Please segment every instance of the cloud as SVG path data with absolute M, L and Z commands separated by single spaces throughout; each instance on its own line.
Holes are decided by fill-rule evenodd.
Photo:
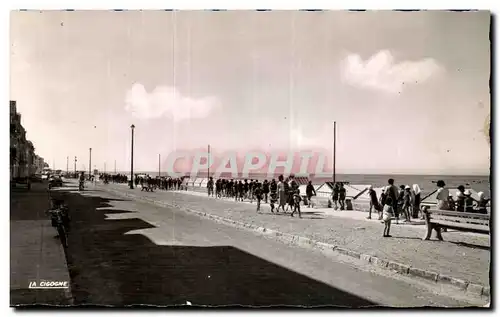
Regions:
M 148 93 L 142 84 L 136 82 L 126 94 L 126 104 L 125 109 L 134 116 L 141 119 L 149 119 L 167 117 L 172 119 L 177 122 L 190 119 L 207 117 L 219 104 L 217 98 L 213 97 L 206 97 L 197 99 L 184 96 L 174 87 L 162 86 L 156 87 L 152 92 Z
M 417 84 L 421 84 L 428 80 L 443 68 L 433 59 L 429 58 L 418 61 L 403 61 L 396 64 L 390 51 L 384 50 L 374 55 L 365 62 L 356 54 L 352 54 L 346 57 L 342 62 L 341 66 L 342 78 L 344 82 L 350 85 L 396 94 L 401 93 L 406 86 Z

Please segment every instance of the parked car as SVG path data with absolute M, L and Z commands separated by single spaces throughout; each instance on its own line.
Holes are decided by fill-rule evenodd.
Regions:
M 49 186 L 52 187 L 61 187 L 63 184 L 63 182 L 60 176 L 56 175 L 52 176 L 51 177 L 49 180 Z
M 40 174 L 35 174 L 30 177 L 30 181 L 34 183 L 41 183 L 42 181 L 42 175 Z

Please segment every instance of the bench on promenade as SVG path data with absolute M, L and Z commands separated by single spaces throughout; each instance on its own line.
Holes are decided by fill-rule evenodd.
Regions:
M 427 227 L 427 231 L 424 240 L 429 240 L 433 230 L 437 232 L 436 233 L 438 240 L 442 241 L 441 229 L 446 228 L 454 229 L 460 231 L 471 232 L 483 234 L 490 234 L 490 214 L 473 213 L 432 209 L 424 208 L 423 211 Z

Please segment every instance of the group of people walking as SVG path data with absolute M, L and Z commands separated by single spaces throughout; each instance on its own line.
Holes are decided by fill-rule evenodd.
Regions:
M 115 174 L 113 175 L 105 173 L 103 173 L 99 175 L 99 179 L 101 179 L 107 182 L 112 181 L 110 182 L 117 183 L 127 183 L 128 179 L 128 176 L 123 174 Z
M 260 181 L 253 179 L 236 180 L 234 179 L 218 179 L 214 181 L 213 177 L 210 177 L 207 183 L 207 188 L 208 196 L 219 198 L 232 198 L 236 201 L 240 201 L 249 200 L 250 202 L 257 201 L 257 212 L 260 212 L 261 202 L 270 203 L 271 212 L 280 212 L 280 208 L 285 213 L 290 210 L 292 218 L 297 212 L 301 218 L 300 202 L 303 200 L 300 194 L 299 185 L 292 174 L 285 180 L 284 175 L 280 175 L 277 182 L 276 179 Z M 316 194 L 310 181 L 306 190 L 308 198 Z
M 149 175 L 136 175 L 134 178 L 134 183 L 136 187 L 140 186 L 142 191 L 152 191 L 157 189 L 168 190 L 179 190 L 183 189 L 183 178 L 159 177 L 154 178 Z M 106 174 L 100 174 L 99 179 L 103 180 L 105 184 L 111 181 L 114 183 L 126 183 L 129 181 L 129 177 L 126 175 L 118 174 L 114 175 Z
M 152 191 L 157 189 L 166 190 L 180 190 L 184 187 L 182 186 L 183 182 L 183 178 L 160 177 L 152 178 L 149 174 L 144 176 L 137 176 L 135 179 L 135 186 L 141 186 L 141 190 Z

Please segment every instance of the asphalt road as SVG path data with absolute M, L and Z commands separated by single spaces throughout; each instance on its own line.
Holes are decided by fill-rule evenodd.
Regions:
M 75 192 L 61 193 L 71 210 L 72 222 L 67 255 L 75 304 L 110 305 L 182 305 L 186 304 L 215 306 L 226 305 L 240 305 L 252 307 L 285 306 L 303 307 L 318 306 L 358 307 L 375 306 L 467 306 L 468 304 L 435 293 L 410 281 L 403 281 L 365 271 L 347 263 L 334 261 L 318 252 L 287 245 L 249 232 L 213 222 L 182 211 L 124 199 L 102 191 L 94 190 L 90 187 L 82 194 Z

